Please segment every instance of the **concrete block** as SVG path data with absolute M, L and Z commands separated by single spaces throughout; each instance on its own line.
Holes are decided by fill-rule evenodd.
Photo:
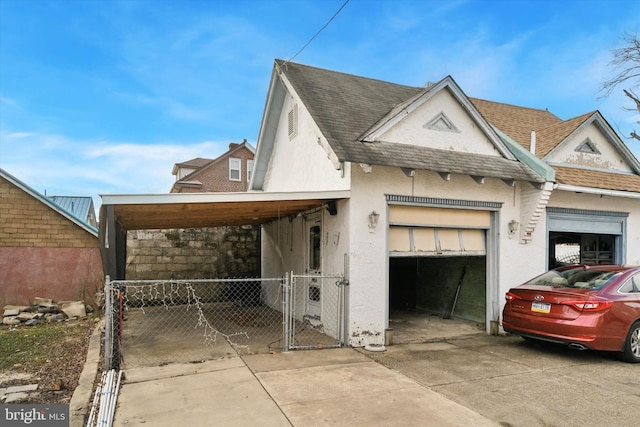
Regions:
M 20 312 L 20 310 L 18 309 L 5 309 L 3 315 L 4 317 L 9 316 L 17 316 Z
M 71 318 L 75 317 L 82 318 L 86 318 L 86 311 L 84 303 L 80 301 L 73 302 L 66 302 L 61 305 L 61 310 L 67 317 Z
M 6 305 L 2 308 L 5 310 L 14 310 L 23 311 L 27 311 L 31 308 L 29 306 L 17 305 Z
M 65 315 L 62 313 L 57 313 L 55 314 L 46 314 L 45 317 L 46 322 L 50 323 L 63 321 L 65 319 Z
M 31 384 L 27 385 L 13 386 L 7 387 L 6 394 L 16 393 L 23 392 L 28 392 L 37 390 L 38 386 L 38 384 Z
M 15 402 L 18 402 L 29 397 L 29 394 L 24 392 L 18 392 L 20 393 L 16 393 L 6 394 L 5 397 L 4 403 L 7 404 Z
M 37 313 L 25 312 L 20 312 L 17 316 L 18 320 L 23 321 L 27 321 L 32 319 L 36 317 L 38 317 L 39 314 Z
M 38 305 L 44 305 L 44 306 L 52 304 L 52 299 L 47 298 L 35 297 L 34 300 L 34 305 L 40 306 Z
M 34 326 L 45 322 L 44 318 L 37 317 L 26 321 L 24 323 L 25 326 Z
M 21 324 L 21 321 L 16 317 L 18 316 L 10 316 L 6 317 L 3 317 L 3 322 L 1 322 L 5 325 L 17 325 Z

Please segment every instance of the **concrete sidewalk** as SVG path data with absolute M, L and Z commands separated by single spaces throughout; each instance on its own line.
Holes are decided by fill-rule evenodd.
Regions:
M 328 425 L 407 426 L 497 426 L 493 422 L 400 374 L 385 367 L 351 348 L 343 348 L 223 358 L 196 364 L 179 364 L 125 370 L 126 378 L 121 386 L 114 422 L 114 426 L 134 426 L 139 425 L 159 427 L 181 425 L 196 426 L 324 426 Z

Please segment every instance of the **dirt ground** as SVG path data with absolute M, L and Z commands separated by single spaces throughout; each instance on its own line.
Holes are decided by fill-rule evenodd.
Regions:
M 0 372 L 0 388 L 19 385 L 38 384 L 37 392 L 29 394 L 28 398 L 16 403 L 53 404 L 68 404 L 78 383 L 86 358 L 90 337 L 99 319 L 92 317 L 84 319 L 32 326 L 22 326 L 14 327 L 4 326 L 0 327 L 0 350 L 1 356 L 5 362 L 10 360 L 9 366 L 2 365 Z M 43 342 L 29 340 L 29 335 L 36 335 L 36 331 Z M 9 342 L 20 343 L 17 348 L 7 349 Z M 56 339 L 46 340 L 47 332 L 52 332 Z M 22 334 L 21 338 L 15 341 L 13 334 Z M 11 351 L 11 360 L 6 352 Z M 51 331 L 43 331 L 47 327 Z

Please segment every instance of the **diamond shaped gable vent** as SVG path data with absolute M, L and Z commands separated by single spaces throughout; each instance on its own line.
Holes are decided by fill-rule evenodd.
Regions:
M 453 132 L 460 132 L 450 119 L 443 113 L 445 112 L 441 112 L 433 118 L 423 126 L 423 128 L 440 131 Z

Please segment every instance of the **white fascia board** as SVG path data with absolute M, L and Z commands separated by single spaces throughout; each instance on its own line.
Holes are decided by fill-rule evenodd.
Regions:
M 580 193 L 618 197 L 640 199 L 640 192 L 631 192 L 614 190 L 610 190 L 587 187 L 576 186 L 570 185 L 561 184 L 557 184 L 556 190 L 566 191 Z
M 240 202 L 261 201 L 285 201 L 290 200 L 341 199 L 350 198 L 350 190 L 343 190 L 341 191 L 320 191 L 298 192 L 259 192 L 215 193 L 178 193 L 156 194 L 120 195 L 100 195 L 103 205 L 130 205 L 161 204 L 204 203 Z
M 598 118 L 597 122 L 596 122 L 611 142 L 621 153 L 624 158 L 628 161 L 630 166 L 634 169 L 636 173 L 640 174 L 640 162 L 633 154 L 626 144 L 621 140 L 619 136 L 611 127 L 604 117 L 598 112 L 596 112 Z
M 276 65 L 273 70 L 262 118 L 257 142 L 254 154 L 254 167 L 251 180 L 248 188 L 252 190 L 261 190 L 263 187 L 275 141 L 275 135 L 277 131 L 277 125 L 281 112 L 285 89 Z

